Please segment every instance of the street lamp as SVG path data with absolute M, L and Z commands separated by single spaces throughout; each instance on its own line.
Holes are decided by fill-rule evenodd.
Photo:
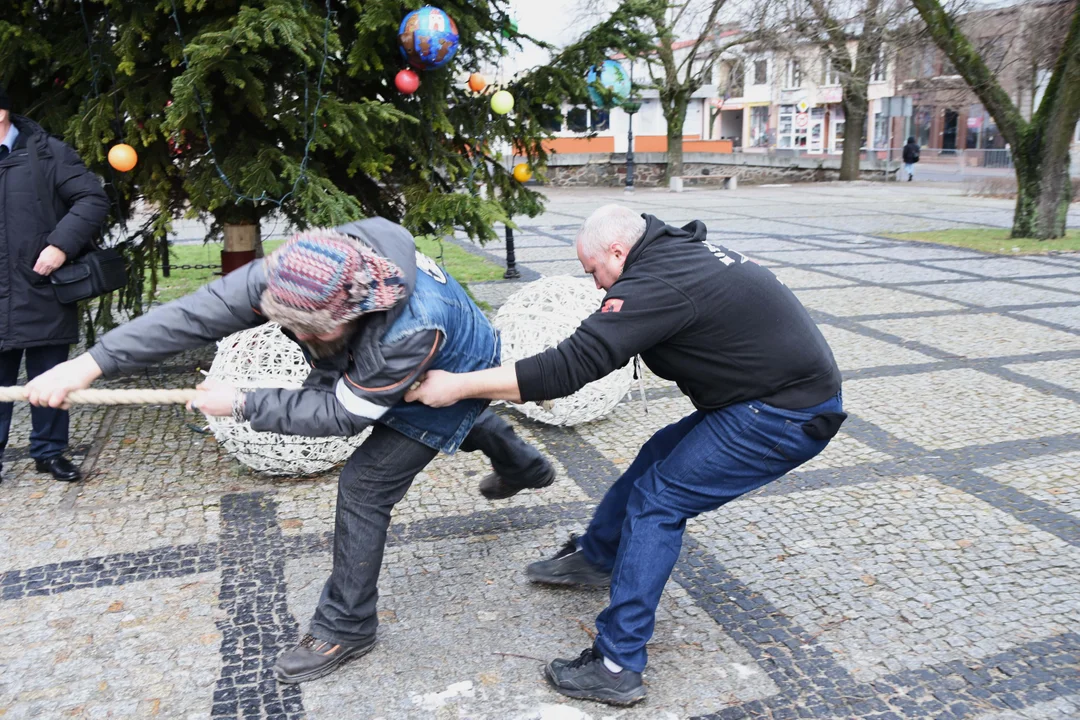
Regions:
M 623 111 L 629 116 L 628 139 L 628 143 L 626 159 L 626 184 L 625 193 L 634 193 L 634 182 L 633 175 L 634 167 L 633 144 L 633 116 L 640 108 L 641 104 L 632 100 L 633 88 L 633 60 L 631 57 L 630 62 L 630 79 L 631 83 L 630 96 L 622 105 Z

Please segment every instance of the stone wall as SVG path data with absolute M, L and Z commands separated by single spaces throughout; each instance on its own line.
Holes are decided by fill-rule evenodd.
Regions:
M 739 184 L 819 182 L 839 179 L 840 158 L 785 157 L 768 155 L 736 154 L 686 153 L 684 157 L 684 184 L 688 186 L 717 184 L 714 176 L 737 176 Z M 616 187 L 626 186 L 626 157 L 624 153 L 604 154 L 582 154 L 551 155 L 546 173 L 548 185 L 559 187 L 589 186 Z M 635 186 L 654 187 L 662 184 L 666 161 L 664 153 L 639 153 L 635 155 L 634 174 Z M 883 164 L 878 161 L 863 161 L 860 176 L 862 180 L 884 180 L 886 176 Z

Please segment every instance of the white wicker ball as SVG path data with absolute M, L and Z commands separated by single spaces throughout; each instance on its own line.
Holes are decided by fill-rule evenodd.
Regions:
M 591 281 L 567 276 L 552 276 L 531 283 L 512 295 L 499 310 L 494 321 L 502 336 L 502 363 L 508 364 L 555 346 L 574 332 L 583 320 L 599 308 L 605 293 L 596 289 Z M 554 425 L 574 425 L 598 419 L 614 408 L 631 389 L 633 377 L 632 363 L 588 385 L 570 396 L 542 403 L 511 404 L 530 419 Z
M 248 422 L 238 424 L 228 417 L 211 417 L 208 422 L 215 437 L 239 462 L 254 470 L 271 475 L 310 475 L 326 471 L 347 459 L 368 434 L 368 430 L 354 437 L 307 437 L 254 431 Z M 235 333 L 220 341 L 208 377 L 244 390 L 275 387 L 300 388 L 311 370 L 299 346 L 283 334 L 276 323 L 268 323 L 256 328 Z

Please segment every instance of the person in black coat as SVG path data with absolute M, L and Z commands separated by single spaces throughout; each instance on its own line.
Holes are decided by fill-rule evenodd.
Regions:
M 913 136 L 908 138 L 907 143 L 903 148 L 902 153 L 902 157 L 904 165 L 904 172 L 907 174 L 909 182 L 913 180 L 914 166 L 919 162 L 920 156 L 920 147 Z
M 66 360 L 71 345 L 79 341 L 77 306 L 59 304 L 48 276 L 60 266 L 88 251 L 108 212 L 108 199 L 98 178 L 88 170 L 71 147 L 49 135 L 33 121 L 12 113 L 11 102 L 4 88 L 0 87 L 0 386 L 15 385 L 24 354 L 28 378 L 33 378 Z M 81 479 L 79 469 L 63 455 L 68 443 L 69 416 L 66 410 L 33 407 L 30 452 L 38 472 L 52 474 L 57 480 L 74 481 Z M 0 403 L 0 461 L 8 440 L 13 403 Z M 38 153 L 49 198 L 40 198 L 30 167 L 30 153 Z M 60 221 L 52 228 L 41 203 L 51 202 Z

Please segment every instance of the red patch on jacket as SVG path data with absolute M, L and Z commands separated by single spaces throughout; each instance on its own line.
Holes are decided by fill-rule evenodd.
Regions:
M 605 313 L 609 312 L 618 312 L 621 310 L 624 301 L 621 299 L 612 298 L 605 301 L 600 311 Z

